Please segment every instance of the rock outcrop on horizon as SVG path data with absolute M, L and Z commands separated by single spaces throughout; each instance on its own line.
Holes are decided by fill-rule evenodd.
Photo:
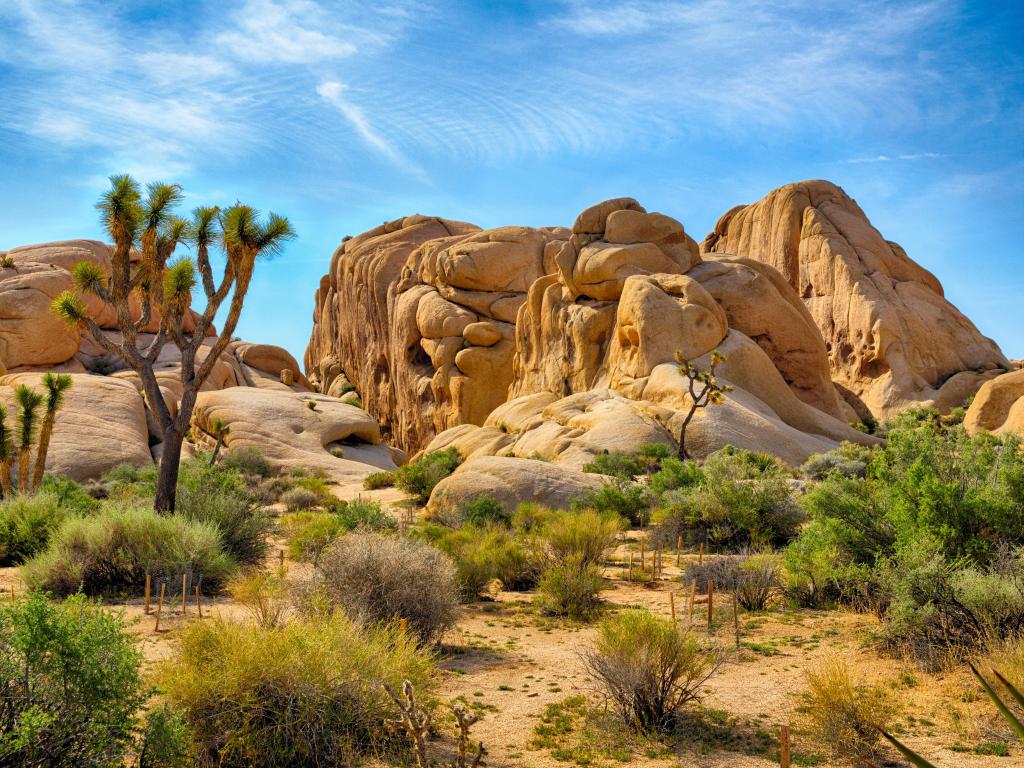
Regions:
M 140 379 L 118 358 L 99 347 L 88 332 L 69 327 L 49 310 L 54 297 L 73 287 L 70 269 L 84 259 L 109 270 L 111 249 L 101 241 L 74 240 L 13 248 L 5 254 L 14 265 L 0 268 L 0 400 L 14 419 L 13 390 L 21 382 L 39 388 L 42 371 L 53 370 L 70 373 L 73 381 L 58 416 L 46 463 L 47 470 L 81 480 L 95 477 L 123 462 L 138 466 L 151 463 L 161 450 L 159 433 L 144 401 Z M 376 421 L 363 411 L 338 399 L 314 393 L 295 358 L 281 347 L 233 340 L 225 349 L 202 389 L 192 423 L 193 439 L 212 445 L 212 418 L 219 418 L 231 428 L 225 446 L 258 445 L 274 466 L 284 469 L 298 465 L 322 467 L 337 482 L 351 482 L 381 468 L 394 468 L 391 452 L 382 444 Z M 174 414 L 181 396 L 180 351 L 170 342 L 161 351 L 154 369 L 166 402 Z M 112 308 L 96 299 L 87 299 L 89 314 L 113 340 L 120 340 Z M 139 333 L 139 346 L 149 345 L 160 325 L 157 316 Z M 198 351 L 196 365 L 201 365 L 215 340 L 212 335 Z M 318 403 L 314 413 L 304 403 L 311 399 Z
M 944 297 L 942 286 L 934 275 L 910 259 L 898 244 L 885 240 L 852 198 L 836 185 L 826 181 L 809 181 L 782 186 L 751 205 L 739 205 L 724 214 L 700 247 L 705 257 L 741 256 L 763 262 L 777 269 L 803 302 L 823 334 L 832 378 L 845 400 L 861 418 L 883 419 L 910 405 L 929 405 L 945 411 L 958 405 L 987 380 L 1010 368 L 996 344 L 985 336 Z

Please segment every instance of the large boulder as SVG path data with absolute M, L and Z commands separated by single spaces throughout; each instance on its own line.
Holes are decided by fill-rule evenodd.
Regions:
M 957 405 L 984 382 L 1010 366 L 994 342 L 985 336 L 944 297 L 940 283 L 930 272 L 911 260 L 900 246 L 884 239 L 852 198 L 828 181 L 810 181 L 782 186 L 752 205 L 737 206 L 724 214 L 700 247 L 706 259 L 723 253 L 755 259 L 776 268 L 803 301 L 824 337 L 832 378 L 846 401 L 863 417 L 884 418 L 911 404 L 931 405 L 943 410 Z
M 72 287 L 70 273 L 55 264 L 17 260 L 13 267 L 0 267 L 0 369 L 8 370 L 20 367 L 51 366 L 70 360 L 79 348 L 79 331 L 65 323 L 50 310 L 50 305 L 57 296 Z
M 65 395 L 64 403 L 57 416 L 46 462 L 46 471 L 67 476 L 79 481 L 98 476 L 120 463 L 142 466 L 152 463 L 144 402 L 132 384 L 114 378 L 72 373 L 72 385 Z M 0 399 L 8 409 L 9 418 L 14 419 L 13 389 L 20 384 L 31 386 L 42 392 L 41 373 L 22 373 L 0 376 Z
M 452 475 L 439 482 L 431 495 L 428 508 L 433 511 L 458 508 L 465 502 L 484 494 L 490 495 L 497 500 L 511 513 L 521 502 L 535 502 L 554 508 L 568 508 L 574 499 L 600 488 L 604 476 L 589 474 L 540 460 L 490 456 L 465 461 Z
M 363 410 L 326 395 L 257 388 L 234 387 L 226 390 L 200 392 L 193 414 L 192 425 L 198 442 L 212 445 L 214 438 L 213 422 L 218 419 L 230 428 L 223 444 L 228 452 L 244 446 L 258 448 L 276 469 L 285 470 L 295 467 L 320 468 L 336 483 L 353 483 L 376 471 L 396 468 L 388 447 L 382 444 L 378 423 Z
M 978 391 L 964 418 L 964 426 L 969 434 L 974 435 L 984 432 L 990 432 L 998 434 L 1013 433 L 1024 435 L 1024 369 L 1016 369 L 984 383 Z

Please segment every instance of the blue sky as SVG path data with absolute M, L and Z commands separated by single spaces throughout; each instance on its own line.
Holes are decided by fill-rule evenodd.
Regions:
M 1024 357 L 1024 6 L 1018 2 L 722 2 L 648 2 L 644 0 L 499 3 L 393 1 L 377 4 L 304 0 L 244 0 L 240 2 L 84 2 L 0 0 L 0 249 L 33 242 L 101 235 L 92 206 L 110 173 L 131 172 L 141 180 L 179 181 L 186 189 L 188 205 L 240 201 L 289 215 L 301 236 L 282 257 L 260 266 L 239 331 L 247 339 L 283 344 L 301 358 L 312 324 L 312 294 L 337 242 L 385 220 L 416 212 L 468 220 L 483 226 L 569 224 L 579 209 L 607 197 L 627 195 L 681 220 L 699 241 L 723 212 L 789 181 L 825 177 L 845 187 L 884 234 L 939 276 L 949 297 L 1012 357 Z

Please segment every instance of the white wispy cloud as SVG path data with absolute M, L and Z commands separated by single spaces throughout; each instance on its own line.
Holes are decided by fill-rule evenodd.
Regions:
M 906 153 L 894 155 L 886 155 L 882 154 L 874 156 L 853 158 L 845 160 L 844 163 L 855 164 L 878 163 L 897 161 L 910 161 L 926 159 L 935 159 L 945 157 L 944 153 L 932 152 L 919 152 L 915 153 Z

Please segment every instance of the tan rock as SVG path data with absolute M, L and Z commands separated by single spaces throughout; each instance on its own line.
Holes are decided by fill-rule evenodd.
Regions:
M 131 384 L 109 377 L 84 374 L 72 374 L 73 383 L 57 416 L 46 463 L 47 471 L 80 481 L 98 476 L 122 462 L 142 467 L 151 463 L 146 416 L 143 400 Z M 0 377 L 0 398 L 8 408 L 9 420 L 14 416 L 13 387 L 23 383 L 42 391 L 41 374 L 12 374 Z
M 702 252 L 731 254 L 758 259 L 776 268 L 803 300 L 825 339 L 832 377 L 848 401 L 861 414 L 883 418 L 910 404 L 934 405 L 945 409 L 957 404 L 942 384 L 959 372 L 983 372 L 989 366 L 1008 369 L 1008 362 L 993 342 L 981 335 L 972 323 L 944 298 L 940 283 L 930 272 L 909 259 L 901 247 L 884 239 L 853 200 L 837 186 L 825 181 L 809 181 L 780 187 L 755 204 L 737 207 L 724 214 L 702 245 Z
M 224 445 L 229 452 L 242 446 L 257 447 L 274 467 L 283 470 L 293 467 L 322 468 L 334 482 L 354 483 L 373 471 L 395 469 L 388 447 L 381 443 L 380 430 L 375 420 L 363 410 L 322 394 L 236 387 L 224 390 L 201 392 L 191 421 L 196 432 L 205 434 L 207 443 L 212 433 L 212 422 L 219 418 L 231 428 Z M 331 449 L 340 449 L 343 455 L 339 458 L 331 454 Z M 309 401 L 316 404 L 315 410 L 308 407 Z
M 50 311 L 50 305 L 57 296 L 72 287 L 70 273 L 55 265 L 18 261 L 14 267 L 0 268 L 0 361 L 0 365 L 9 370 L 17 367 L 55 365 L 70 360 L 79 349 L 79 331 L 65 323 Z
M 1024 369 L 1018 369 L 985 382 L 979 389 L 964 418 L 964 427 L 969 434 L 974 435 L 984 432 L 1002 433 L 1013 432 L 1024 435 L 1024 421 L 1021 417 L 1024 412 Z
M 431 496 L 428 508 L 434 510 L 459 507 L 463 503 L 482 494 L 490 494 L 511 512 L 522 502 L 535 502 L 556 508 L 567 508 L 574 499 L 588 492 L 599 489 L 602 484 L 602 476 L 585 473 L 543 461 L 502 457 L 483 457 L 466 461 L 452 475 L 438 483 Z
M 311 389 L 296 360 L 287 350 L 275 345 L 241 342 L 234 345 L 233 353 L 239 362 L 266 374 L 282 383 L 281 372 L 286 370 L 291 373 L 292 383 L 284 385 L 290 387 L 294 384 L 298 384 L 301 389 Z

